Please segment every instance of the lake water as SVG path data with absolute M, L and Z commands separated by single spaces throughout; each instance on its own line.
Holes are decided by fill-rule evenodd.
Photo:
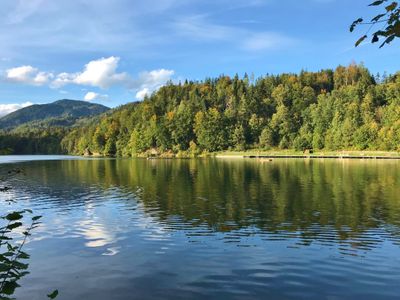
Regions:
M 112 299 L 398 299 L 400 294 L 400 163 L 396 161 L 304 160 L 275 160 L 268 162 L 253 160 L 194 160 L 64 159 L 60 157 L 44 161 L 34 156 L 37 160 L 7 164 L 4 158 L 0 168 L 2 172 L 18 167 L 23 169 L 23 173 L 8 180 L 6 184 L 14 187 L 10 192 L 0 194 L 0 211 L 5 212 L 13 207 L 30 208 L 37 214 L 43 215 L 43 224 L 33 232 L 32 238 L 25 249 L 31 256 L 29 269 L 31 273 L 23 279 L 15 297 L 26 300 L 45 299 L 47 293 L 55 289 L 61 293 L 57 299 L 107 300 Z M 17 203 L 10 205 L 6 204 L 6 199 L 16 199 Z

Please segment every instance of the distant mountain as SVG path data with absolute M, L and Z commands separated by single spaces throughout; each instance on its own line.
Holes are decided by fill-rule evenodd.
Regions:
M 93 116 L 101 114 L 109 110 L 108 107 L 98 104 L 90 103 L 83 101 L 62 99 L 52 103 L 29 106 L 18 110 L 0 118 L 0 129 L 11 129 L 27 124 L 40 127 L 45 125 L 50 126 L 70 126 L 76 123 L 79 119 Z

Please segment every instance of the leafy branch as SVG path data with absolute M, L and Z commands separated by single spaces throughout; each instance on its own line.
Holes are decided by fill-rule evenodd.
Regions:
M 350 32 L 353 32 L 357 26 L 362 25 L 368 25 L 370 26 L 366 33 L 357 40 L 355 44 L 356 48 L 358 46 L 370 36 L 370 32 L 373 28 L 379 24 L 384 24 L 382 28 L 376 31 L 371 34 L 372 37 L 371 42 L 376 43 L 383 40 L 380 46 L 381 49 L 385 45 L 390 43 L 396 38 L 400 38 L 400 7 L 398 1 L 392 1 L 389 3 L 390 0 L 379 0 L 371 3 L 369 6 L 376 7 L 384 6 L 384 11 L 374 17 L 370 21 L 366 21 L 362 18 L 359 18 L 352 23 L 350 27 Z
M 0 228 L 0 300 L 11 300 L 15 291 L 19 286 L 18 281 L 29 273 L 28 268 L 29 264 L 26 262 L 31 256 L 22 250 L 27 241 L 28 237 L 31 236 L 31 231 L 38 227 L 40 223 L 41 216 L 35 216 L 31 217 L 29 226 L 21 232 L 21 229 L 24 228 L 23 220 L 24 216 L 28 214 L 32 215 L 34 213 L 29 209 L 26 209 L 18 211 L 14 211 L 0 217 L 0 225 L 3 224 Z M 22 170 L 16 169 L 8 172 L 8 178 L 13 175 L 21 173 Z M 46 296 L 52 300 L 57 297 L 58 291 L 56 290 Z M 12 188 L 6 187 L 2 187 L 0 192 L 5 192 Z M 5 178 L 0 178 L 1 182 Z M 7 200 L 11 203 L 14 201 Z
M 31 256 L 21 250 L 27 241 L 27 237 L 31 235 L 31 231 L 41 223 L 38 220 L 42 217 L 38 216 L 32 217 L 30 226 L 22 233 L 23 237 L 22 242 L 18 245 L 14 245 L 10 242 L 13 241 L 12 232 L 23 225 L 21 221 L 26 213 L 32 213 L 32 210 L 24 210 L 10 213 L 0 219 L 7 220 L 7 225 L 0 228 L 1 237 L 0 238 L 0 248 L 7 248 L 0 255 L 0 299 L 12 299 L 8 297 L 14 294 L 16 288 L 19 287 L 18 280 L 28 274 L 28 264 L 23 262 L 23 260 L 27 260 Z

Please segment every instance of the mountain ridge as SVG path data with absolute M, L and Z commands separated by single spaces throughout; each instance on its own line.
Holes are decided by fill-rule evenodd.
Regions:
M 82 118 L 91 117 L 101 114 L 111 109 L 103 105 L 94 103 L 90 103 L 86 101 L 67 99 L 61 99 L 51 103 L 43 104 L 36 104 L 26 107 L 20 109 L 4 116 L 0 118 L 0 129 L 6 130 L 10 130 L 25 124 L 43 122 L 45 123 L 48 119 L 52 122 L 51 126 L 72 126 L 77 121 Z

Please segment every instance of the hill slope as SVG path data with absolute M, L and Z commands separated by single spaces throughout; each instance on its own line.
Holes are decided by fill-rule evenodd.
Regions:
M 400 150 L 400 73 L 378 82 L 363 65 L 353 64 L 347 67 L 340 66 L 334 70 L 324 70 L 317 72 L 303 71 L 299 74 L 268 75 L 251 82 L 247 76 L 241 79 L 237 76 L 232 78 L 225 76 L 200 82 L 186 82 L 182 84 L 170 84 L 163 87 L 143 101 L 134 105 L 127 105 L 98 117 L 98 123 L 72 128 L 62 140 L 62 148 L 66 153 L 81 154 L 89 152 L 113 156 L 153 155 L 157 152 L 164 155 L 193 156 L 203 152 L 214 152 L 230 150 L 242 151 L 248 149 L 287 149 L 301 151 L 310 150 L 373 150 L 396 151 Z
M 62 99 L 48 104 L 34 105 L 20 109 L 5 116 L 0 119 L 0 129 L 11 129 L 29 123 L 45 122 L 49 121 L 50 126 L 58 125 L 61 126 L 72 126 L 79 118 L 94 116 L 105 112 L 109 110 L 108 107 L 98 104 L 90 103 L 82 101 Z

